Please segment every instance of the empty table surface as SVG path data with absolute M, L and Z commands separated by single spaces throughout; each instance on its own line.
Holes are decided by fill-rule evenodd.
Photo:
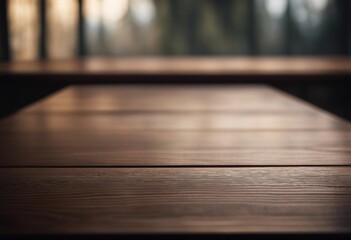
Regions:
M 264 85 L 160 86 L 87 85 L 69 87 L 30 106 L 0 122 L 0 233 L 5 234 L 43 233 L 47 234 L 194 233 L 239 233 L 256 232 L 275 233 L 286 232 L 290 233 L 321 232 L 334 233 L 351 232 L 351 129 L 349 123 L 296 98 Z
M 182 112 L 189 113 L 189 111 L 196 113 L 201 112 L 225 112 L 248 113 L 286 113 L 301 114 L 308 113 L 321 115 L 321 110 L 297 99 L 278 90 L 270 88 L 264 85 L 234 85 L 230 87 L 227 85 L 217 85 L 203 86 L 189 85 L 185 86 L 173 85 L 168 86 L 136 85 L 133 86 L 123 85 L 114 86 L 110 85 L 79 85 L 76 87 L 70 87 L 62 90 L 53 96 L 31 106 L 24 110 L 26 112 L 56 112 L 92 113 L 96 111 L 108 113 L 113 112 L 121 113 L 122 112 L 162 112 L 173 113 Z
M 1 191 L 0 205 L 1 221 L 1 231 L 7 233 L 57 233 L 82 234 L 147 233 L 204 233 L 287 232 L 291 233 L 312 232 L 330 233 L 350 231 L 351 214 L 350 191 L 351 180 L 350 169 L 337 167 L 294 168 L 288 167 L 277 167 L 275 168 L 64 168 L 51 169 L 0 169 Z

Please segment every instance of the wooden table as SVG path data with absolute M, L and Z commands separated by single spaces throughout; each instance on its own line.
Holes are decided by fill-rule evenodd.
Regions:
M 200 82 L 207 81 L 216 83 L 220 81 L 249 83 L 265 82 L 283 83 L 289 81 L 302 83 L 312 81 L 320 82 L 323 80 L 336 82 L 348 81 L 351 74 L 351 59 L 343 57 L 138 57 L 106 58 L 90 58 L 23 62 L 6 62 L 0 63 L 0 74 L 6 82 L 33 83 L 37 82 L 70 83 L 104 83 L 159 82 Z
M 307 103 L 265 85 L 163 86 L 121 85 L 88 85 L 69 87 L 43 100 L 4 120 L 0 124 L 0 234 L 140 234 L 181 233 L 185 234 L 299 233 L 351 233 L 351 137 L 350 124 Z

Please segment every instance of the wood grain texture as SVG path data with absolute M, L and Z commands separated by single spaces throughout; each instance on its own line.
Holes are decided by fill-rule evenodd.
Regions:
M 124 112 L 120 113 L 88 112 L 81 113 L 71 113 L 27 114 L 21 114 L 5 120 L 0 123 L 0 132 L 18 133 L 25 132 L 55 132 L 59 131 L 70 132 L 83 132 L 88 131 L 98 133 L 123 131 L 146 130 L 176 130 L 183 131 L 188 130 L 192 131 L 239 130 L 259 131 L 268 130 L 274 131 L 281 130 L 304 130 L 308 131 L 315 130 L 351 130 L 350 125 L 343 121 L 323 114 L 305 113 L 279 113 L 275 112 L 269 113 L 257 113 L 251 112 L 247 113 L 215 112 L 176 112 L 176 111 L 152 113 L 153 112 Z
M 186 111 L 199 111 L 252 110 L 262 110 L 263 101 L 274 97 L 266 87 L 245 87 L 241 86 L 228 88 L 224 86 L 205 87 L 189 86 L 190 87 L 182 86 L 145 86 L 141 85 L 137 86 L 90 85 L 88 86 L 81 86 L 71 87 L 64 90 L 42 102 L 28 109 L 28 111 L 43 112 L 71 112 L 102 111 Z M 281 110 L 284 102 L 279 101 L 275 103 L 271 100 L 273 106 L 267 110 Z M 241 102 L 246 101 L 245 107 Z
M 241 233 L 256 232 L 320 233 L 351 232 L 351 167 L 300 168 L 219 168 L 205 169 L 201 168 L 191 169 L 168 168 L 124 169 L 62 169 L 0 169 L 0 233 L 45 233 L 51 234 L 132 233 Z
M 237 75 L 241 76 L 250 75 L 254 76 L 275 75 L 281 76 L 294 75 L 334 75 L 351 74 L 351 62 L 350 58 L 334 57 L 325 58 L 321 57 L 135 57 L 131 58 L 92 58 L 80 59 L 22 62 L 0 63 L 0 74 L 25 75 L 65 75 L 69 74 L 74 75 L 141 75 L 182 75 L 186 74 L 193 75 Z
M 0 166 L 174 166 L 200 166 L 223 165 L 235 166 L 256 165 L 262 166 L 267 165 L 351 165 L 351 131 L 345 131 L 128 131 L 115 131 L 96 129 L 78 129 L 69 131 L 59 129 L 46 131 L 7 133 L 1 133 L 0 158 Z
M 212 85 L 208 86 L 194 85 L 183 86 L 179 85 L 168 86 L 152 85 L 80 85 L 66 88 L 55 94 L 31 106 L 24 110 L 26 112 L 38 112 L 42 113 L 53 112 L 67 113 L 106 112 L 129 112 L 148 111 L 157 112 L 164 111 L 168 112 L 175 111 L 181 112 L 208 111 L 221 111 L 259 113 L 287 113 L 305 112 L 321 114 L 321 110 L 313 107 L 292 97 L 266 85 Z
M 312 106 L 263 85 L 215 86 L 206 87 L 184 86 L 106 86 L 95 85 L 70 87 L 1 122 L 0 127 L 0 166 L 197 166 L 296 165 L 351 165 L 351 160 L 351 133 L 349 124 Z
M 6 234 L 68 234 L 203 233 L 351 233 L 351 132 L 349 123 L 293 97 L 263 85 L 211 86 L 108 86 L 93 85 L 70 87 L 27 108 L 0 123 L 0 238 Z

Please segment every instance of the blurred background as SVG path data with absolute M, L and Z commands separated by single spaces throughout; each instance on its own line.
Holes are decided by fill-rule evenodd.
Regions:
M 351 56 L 351 1 L 347 0 L 0 0 L 0 60 L 5 61 L 25 61 L 47 59 L 60 59 L 101 56 L 106 57 L 135 56 L 177 56 L 181 55 L 194 56 L 324 56 Z M 297 84 L 282 84 L 278 87 L 316 104 L 343 117 L 351 119 L 349 84 L 337 84 L 331 80 L 327 82 L 301 85 Z M 2 94 L 6 99 L 21 87 L 27 90 L 18 92 L 23 99 L 18 98 L 15 107 L 2 106 L 1 114 L 6 115 L 27 103 L 41 97 L 58 88 L 45 86 L 28 87 L 8 86 Z M 13 87 L 12 92 L 6 89 Z
M 7 0 L 7 7 L 7 19 L 1 23 L 1 28 L 8 28 L 6 37 L 9 43 L 8 49 L 2 49 L 1 55 L 3 59 L 20 60 L 30 60 L 42 58 L 54 59 L 81 56 L 182 55 L 349 55 L 351 46 L 349 13 L 351 5 L 349 0 Z

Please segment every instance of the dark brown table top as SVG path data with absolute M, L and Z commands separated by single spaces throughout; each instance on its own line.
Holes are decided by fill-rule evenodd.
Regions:
M 69 87 L 35 104 L 0 122 L 0 234 L 28 233 L 52 234 L 207 233 L 337 233 L 351 232 L 351 135 L 349 123 L 296 98 L 264 85 L 164 86 L 91 85 Z

